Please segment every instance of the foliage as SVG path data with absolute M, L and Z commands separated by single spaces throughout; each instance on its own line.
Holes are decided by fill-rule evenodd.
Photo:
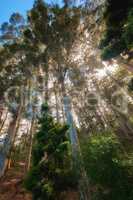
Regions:
M 99 47 L 102 49 L 103 49 L 102 56 L 103 59 L 109 59 L 119 55 L 124 52 L 130 51 L 130 50 L 132 47 L 132 38 L 133 30 L 132 32 L 133 26 L 133 13 L 132 8 L 133 4 L 132 0 L 122 1 L 108 0 L 107 3 L 107 7 L 105 12 L 106 30 L 102 39 L 101 40 Z
M 128 84 L 128 89 L 129 91 L 133 91 L 133 79 L 132 77 Z
M 22 34 L 22 32 L 25 26 L 24 20 L 23 16 L 18 13 L 13 13 L 10 18 L 9 21 L 10 22 L 5 22 L 1 25 L 0 30 L 1 35 L 0 36 L 0 41 L 5 42 L 3 43 L 8 42 L 10 41 L 11 42 L 19 38 Z
M 133 48 L 133 9 L 131 9 L 131 11 L 129 13 L 127 23 L 125 26 L 125 31 L 124 29 L 123 37 L 125 41 L 127 48 L 129 49 Z
M 105 133 L 105 134 L 96 135 L 91 137 L 88 142 L 87 141 L 83 150 L 84 162 L 89 179 L 90 177 L 90 182 L 92 187 L 93 195 L 93 199 L 98 200 L 126 200 L 124 199 L 130 200 L 132 199 L 133 191 L 133 160 L 126 155 L 124 153 L 122 149 L 121 145 L 118 140 L 113 134 L 109 133 Z
M 0 29 L 1 33 L 0 39 L 1 39 L 3 46 L 0 57 L 1 64 L 0 87 L 2 95 L 3 97 L 5 91 L 12 86 L 18 86 L 26 84 L 27 79 L 32 76 L 34 69 L 41 64 L 46 72 L 47 70 L 48 72 L 49 60 L 53 60 L 57 62 L 61 61 L 62 63 L 61 67 L 64 69 L 61 72 L 67 68 L 63 67 L 65 60 L 68 61 L 67 57 L 69 53 L 74 40 L 77 33 L 77 28 L 80 21 L 80 10 L 77 8 L 72 8 L 65 6 L 61 8 L 57 5 L 48 5 L 41 0 L 36 0 L 32 9 L 28 13 L 28 23 L 30 24 L 30 28 L 25 24 L 22 16 L 18 13 L 13 13 L 10 18 L 9 21 L 2 24 Z M 67 1 L 68 4 L 70 5 L 70 1 Z M 41 49 L 42 46 L 47 48 Z M 67 53 L 63 54 L 68 50 Z
M 43 199 L 47 200 L 58 199 L 61 192 L 70 188 L 75 188 L 77 184 L 77 180 L 76 175 L 73 168 L 71 155 L 71 151 L 68 138 L 67 139 L 67 134 L 68 126 L 59 124 L 54 122 L 52 117 L 49 114 L 48 107 L 43 105 L 42 110 L 42 116 L 39 121 L 40 125 L 39 131 L 36 134 L 34 138 L 34 142 L 32 154 L 32 166 L 25 181 L 25 186 L 28 190 L 32 192 L 33 196 L 33 199 L 37 200 L 38 199 Z
M 115 45 L 113 46 L 110 45 L 110 46 L 105 47 L 102 52 L 101 54 L 101 58 L 104 60 L 108 60 L 112 58 L 112 57 L 116 57 L 117 55 L 121 53 L 121 48 L 116 48 Z
M 50 6 L 46 4 L 42 1 L 36 0 L 32 10 L 31 10 L 29 14 L 28 19 L 31 25 L 31 30 L 33 34 L 35 39 L 39 42 L 47 45 L 47 51 L 50 53 L 48 54 L 55 57 L 52 58 L 56 59 L 60 54 L 60 57 L 64 57 L 64 55 L 62 55 L 63 51 L 64 48 L 66 50 L 64 51 L 70 50 L 70 49 L 77 34 L 77 28 L 79 24 L 80 20 L 80 9 L 78 8 L 68 8 L 66 4 L 71 2 L 67 1 L 65 5 L 65 6 L 61 8 L 57 5 L 54 5 Z

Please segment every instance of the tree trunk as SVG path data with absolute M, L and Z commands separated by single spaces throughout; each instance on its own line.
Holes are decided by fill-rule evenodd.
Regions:
M 11 146 L 10 147 L 10 151 L 8 155 L 8 162 L 7 169 L 8 169 L 10 168 L 11 160 L 13 152 L 14 146 L 16 139 L 17 133 L 18 131 L 21 118 L 23 109 L 23 107 L 24 106 L 20 105 L 16 116 L 15 116 L 10 125 L 8 131 L 9 129 L 8 133 Z
M 64 77 L 62 73 L 61 76 L 62 76 L 61 80 L 63 80 L 59 83 L 61 83 L 61 88 L 63 96 L 63 99 L 64 109 L 66 117 L 67 123 L 69 126 L 69 137 L 71 142 L 72 150 L 73 157 L 75 165 L 77 168 L 77 170 L 81 177 L 80 177 L 81 179 L 79 181 L 79 186 L 80 198 L 81 196 L 83 200 L 89 200 L 91 199 L 91 195 L 90 195 L 88 179 L 86 175 L 86 172 L 83 165 L 82 154 L 81 156 L 80 145 L 78 139 L 76 128 L 75 128 L 71 111 L 70 100 L 67 94 L 66 95 L 65 83 L 64 85 L 65 75 Z
M 48 71 L 48 67 L 46 65 L 45 74 L 45 102 L 49 103 L 48 102 L 49 98 L 48 89 L 48 81 L 49 77 L 48 74 L 49 76 Z
M 57 91 L 56 87 L 57 89 L 57 85 L 58 84 L 54 83 L 54 91 L 55 99 L 56 113 L 56 119 L 58 123 L 60 121 L 59 110 L 58 99 L 57 95 Z
M 1 123 L 0 130 L 0 134 L 1 136 L 1 132 L 4 126 L 7 119 L 8 114 L 8 110 L 7 110 L 4 118 L 2 122 Z
M 33 107 L 33 115 L 31 123 L 30 131 L 29 146 L 28 160 L 27 163 L 27 171 L 29 171 L 31 164 L 32 152 L 33 140 L 33 136 L 35 132 L 35 110 Z

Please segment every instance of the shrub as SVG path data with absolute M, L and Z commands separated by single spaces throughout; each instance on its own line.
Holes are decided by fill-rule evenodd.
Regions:
M 116 137 L 112 134 L 105 134 L 101 135 L 97 135 L 90 138 L 88 142 L 87 141 L 83 150 L 84 161 L 88 177 L 89 177 L 92 188 L 92 193 L 93 199 L 98 200 L 130 200 L 132 199 L 133 191 L 133 164 L 132 159 L 126 156 L 122 150 L 121 146 L 119 142 Z
M 113 46 L 108 46 L 104 48 L 102 52 L 101 57 L 103 60 L 108 60 L 119 55 L 120 51 L 120 49 L 112 47 Z
M 72 161 L 71 150 L 69 141 L 67 136 L 68 126 L 59 124 L 54 122 L 53 118 L 49 114 L 47 106 L 42 106 L 42 116 L 39 121 L 40 125 L 39 131 L 35 134 L 33 147 L 32 154 L 32 165 L 24 184 L 27 189 L 32 192 L 34 200 L 54 200 L 59 199 L 60 194 L 64 191 L 71 188 L 75 189 L 77 186 L 77 178 L 76 171 L 73 166 Z

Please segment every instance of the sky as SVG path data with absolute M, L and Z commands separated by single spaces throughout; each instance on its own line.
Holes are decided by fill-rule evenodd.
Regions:
M 17 12 L 18 12 L 24 16 L 26 16 L 27 9 L 28 10 L 30 10 L 32 8 L 34 0 L 3 0 L 0 5 L 0 24 L 4 22 L 8 21 L 8 20 L 10 17 L 12 13 Z M 60 0 L 46 0 L 47 3 L 53 2 L 57 1 L 56 2 L 60 3 L 62 1 Z

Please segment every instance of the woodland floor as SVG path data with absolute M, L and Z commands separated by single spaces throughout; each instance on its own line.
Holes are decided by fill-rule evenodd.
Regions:
M 21 155 L 19 158 L 19 159 L 16 160 L 14 164 L 12 163 L 10 168 L 6 173 L 0 180 L 0 200 L 32 200 L 32 198 L 31 194 L 27 193 L 23 186 L 23 182 L 26 172 L 25 167 L 26 169 L 26 165 L 24 160 Z M 69 190 L 63 193 L 62 194 L 59 200 L 79 200 L 78 192 Z M 20 158 L 21 156 L 21 160 Z
M 25 170 L 24 171 L 25 165 L 25 163 L 21 162 L 17 162 L 15 167 L 11 167 L 6 174 L 0 181 L 0 200 L 32 200 L 32 199 L 31 195 L 27 193 L 24 189 L 22 183 L 23 185 L 23 181 Z
M 32 196 L 26 192 L 24 188 L 23 187 L 23 180 L 25 173 L 25 163 L 23 162 L 17 162 L 15 167 L 13 166 L 9 169 L 4 177 L 0 179 L 0 200 L 32 200 Z M 68 191 L 64 193 L 66 194 L 62 196 L 60 200 L 79 200 L 77 192 Z

